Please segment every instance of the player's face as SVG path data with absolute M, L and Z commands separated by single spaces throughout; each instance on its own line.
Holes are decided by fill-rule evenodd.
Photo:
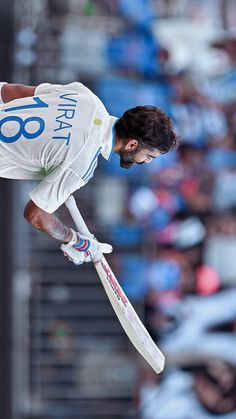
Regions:
M 143 148 L 138 148 L 134 150 L 128 148 L 128 150 L 124 147 L 119 151 L 120 159 L 120 166 L 127 169 L 132 167 L 134 165 L 132 164 L 137 164 L 141 165 L 145 163 L 151 163 L 153 159 L 159 157 L 161 153 L 158 150 L 154 149 L 151 152 L 149 149 Z

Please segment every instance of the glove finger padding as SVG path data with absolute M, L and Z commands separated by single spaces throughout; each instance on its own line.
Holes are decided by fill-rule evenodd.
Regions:
M 100 249 L 96 251 L 93 255 L 88 251 L 85 252 L 85 256 L 84 261 L 87 262 L 93 262 L 95 263 L 101 260 L 104 252 L 105 253 L 110 253 L 112 252 L 112 247 L 109 245 L 107 246 L 111 247 L 108 252 L 108 247 L 105 252 L 103 250 L 103 253 L 101 252 Z
M 113 251 L 113 247 L 109 244 L 105 243 L 100 243 L 99 241 L 99 252 L 107 254 L 112 252 Z
M 80 265 L 85 262 L 85 256 L 84 252 L 79 252 L 71 246 L 63 243 L 60 247 L 65 256 L 75 264 L 78 265 Z
M 105 243 L 101 243 L 96 240 L 97 244 L 97 249 L 92 254 L 88 249 L 88 252 L 84 252 L 87 254 L 87 256 L 85 256 L 85 261 L 91 261 L 95 263 L 101 260 L 103 255 L 103 253 L 107 254 L 112 252 L 113 248 L 110 244 Z M 88 255 L 89 254 L 89 257 Z

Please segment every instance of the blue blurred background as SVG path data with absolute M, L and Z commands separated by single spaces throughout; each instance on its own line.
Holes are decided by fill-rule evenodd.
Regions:
M 146 167 L 135 167 L 128 171 L 120 169 L 117 157 L 108 162 L 101 159 L 95 176 L 87 186 L 76 193 L 77 202 L 90 228 L 98 238 L 112 243 L 114 250 L 109 261 L 121 284 L 155 341 L 166 355 L 166 369 L 158 377 L 133 348 L 113 312 L 92 265 L 77 268 L 63 258 L 56 242 L 33 230 L 21 216 L 33 183 L 0 179 L 1 198 L 0 209 L 1 242 L 0 271 L 0 418 L 5 419 L 127 419 L 187 419 L 236 419 L 236 105 L 236 4 L 234 0 L 19 0 L 1 1 L 0 5 L 0 74 L 3 81 L 36 85 L 42 82 L 67 83 L 76 80 L 82 81 L 98 95 L 111 114 L 119 117 L 128 108 L 141 104 L 158 105 L 172 117 L 181 143 L 179 149 L 164 156 Z M 65 208 L 61 208 L 57 215 L 72 226 L 71 220 Z

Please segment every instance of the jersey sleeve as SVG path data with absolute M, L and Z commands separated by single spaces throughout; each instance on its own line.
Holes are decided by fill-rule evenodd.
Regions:
M 35 95 L 47 94 L 51 94 L 57 92 L 61 92 L 70 90 L 74 90 L 78 92 L 82 93 L 86 91 L 87 92 L 90 90 L 80 82 L 74 82 L 66 85 L 54 84 L 47 83 L 43 83 L 37 86 L 35 90 Z
M 92 178 L 98 163 L 98 158 L 101 152 L 102 148 L 96 137 L 96 132 L 87 132 L 84 145 L 80 151 L 71 162 L 64 161 L 53 169 L 53 171 L 49 174 L 30 192 L 29 196 L 36 205 L 49 213 L 56 211 L 74 191 L 82 187 Z
M 77 175 L 74 171 L 69 168 L 66 169 L 60 166 L 58 166 L 53 172 L 46 177 L 30 192 L 29 196 L 32 201 L 39 207 L 48 213 L 52 213 L 58 209 L 74 191 L 82 187 L 85 183 L 81 177 Z

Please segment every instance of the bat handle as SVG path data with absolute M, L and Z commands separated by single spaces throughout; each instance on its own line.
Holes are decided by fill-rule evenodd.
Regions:
M 79 210 L 76 204 L 75 198 L 74 198 L 72 194 L 65 202 L 65 204 L 75 224 L 78 231 L 85 236 L 89 237 L 93 237 L 93 236 L 89 230 Z

